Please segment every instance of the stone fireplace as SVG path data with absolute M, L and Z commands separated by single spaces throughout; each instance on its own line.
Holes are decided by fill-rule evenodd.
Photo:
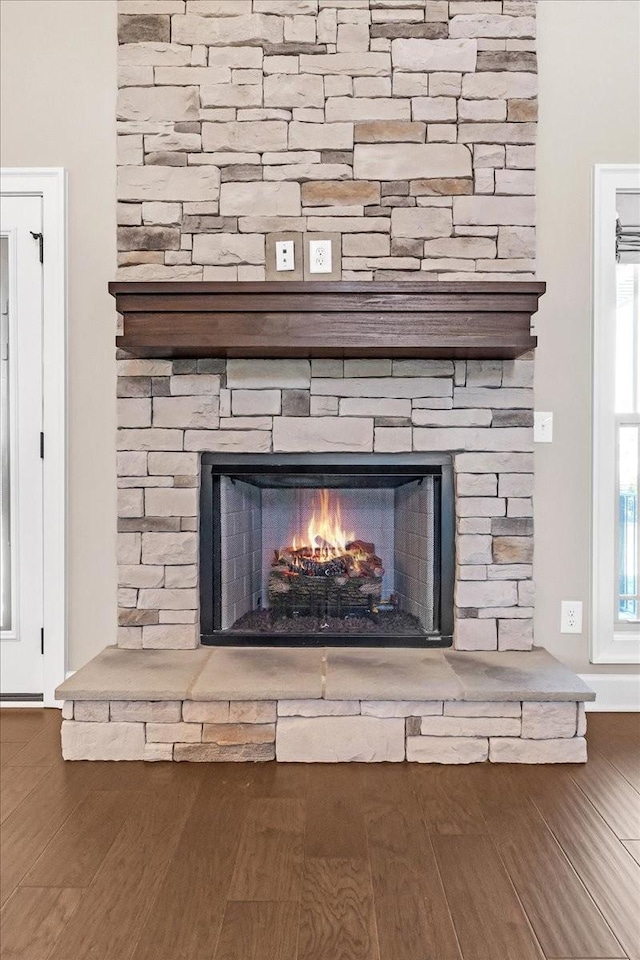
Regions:
M 151 13 L 145 0 L 124 0 L 119 20 L 118 171 L 118 282 L 111 285 L 121 319 L 118 341 L 118 623 L 111 646 L 59 687 L 64 700 L 63 753 L 69 759 L 493 762 L 581 762 L 586 758 L 584 703 L 594 694 L 547 653 L 533 634 L 533 359 L 536 342 L 529 324 L 545 285 L 534 283 L 536 93 L 535 4 L 526 0 L 169 0 Z M 330 241 L 333 257 L 329 283 L 311 273 L 306 250 L 311 239 Z M 292 242 L 296 268 L 287 274 L 274 271 L 276 240 Z M 340 464 L 378 478 L 366 484 L 339 474 Z M 350 646 L 337 645 L 357 620 Z M 314 508 L 325 526 L 311 530 Z M 389 625 L 404 617 L 399 635 Z

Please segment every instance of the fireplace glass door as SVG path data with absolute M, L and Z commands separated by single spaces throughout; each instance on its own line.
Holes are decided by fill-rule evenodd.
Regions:
M 452 474 L 448 458 L 410 455 L 351 457 L 240 456 L 233 458 L 204 454 L 202 472 L 201 563 L 201 615 L 203 644 L 402 646 L 445 646 L 451 644 L 454 534 Z

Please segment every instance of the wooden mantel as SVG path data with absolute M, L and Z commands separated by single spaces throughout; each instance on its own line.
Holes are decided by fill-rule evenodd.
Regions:
M 117 338 L 117 346 L 138 357 L 403 357 L 465 359 L 513 359 L 536 347 L 536 340 L 530 333 L 530 320 L 547 285 L 535 282 L 394 282 L 115 282 L 108 285 L 124 322 L 123 335 Z

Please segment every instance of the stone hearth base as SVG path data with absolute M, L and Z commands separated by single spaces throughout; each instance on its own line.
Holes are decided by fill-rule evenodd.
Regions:
M 126 651 L 111 646 L 61 685 L 56 694 L 63 700 L 62 753 L 67 760 L 184 760 L 197 761 L 382 762 L 466 763 L 483 761 L 521 763 L 586 762 L 584 701 L 595 696 L 579 679 L 540 647 L 530 652 L 471 653 L 447 650 L 386 650 L 338 648 L 202 648 L 191 651 Z

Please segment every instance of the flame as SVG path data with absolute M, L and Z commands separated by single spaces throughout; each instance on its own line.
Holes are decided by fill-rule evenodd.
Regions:
M 313 555 L 322 560 L 328 560 L 347 554 L 347 544 L 355 539 L 355 533 L 344 530 L 341 515 L 341 505 L 339 499 L 332 503 L 330 491 L 322 488 L 319 492 L 307 530 L 306 543 L 302 535 L 300 544 L 295 536 L 292 545 L 294 550 L 306 548 Z

